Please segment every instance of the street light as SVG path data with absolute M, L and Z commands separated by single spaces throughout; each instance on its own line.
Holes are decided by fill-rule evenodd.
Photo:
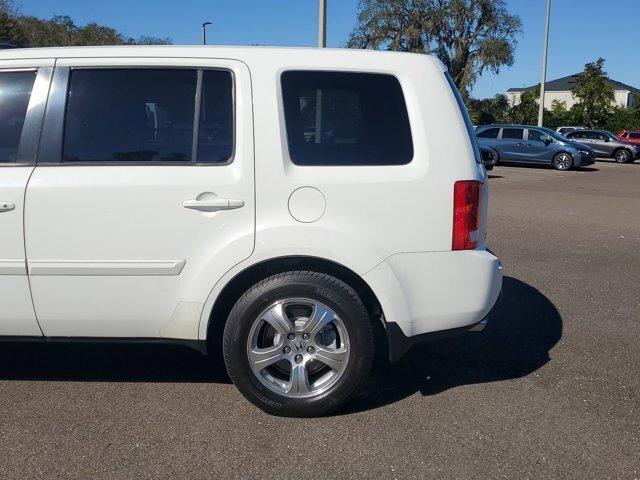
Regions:
M 538 126 L 542 127 L 543 125 L 544 106 L 545 90 L 546 77 L 547 61 L 548 41 L 549 33 L 550 13 L 551 7 L 551 0 L 547 0 L 546 17 L 545 25 L 544 42 L 542 64 L 541 84 L 540 91 L 539 109 L 538 118 Z
M 201 28 L 202 26 L 202 44 L 205 45 L 206 45 L 206 29 L 207 25 L 211 25 L 213 23 L 211 22 L 203 22 Z

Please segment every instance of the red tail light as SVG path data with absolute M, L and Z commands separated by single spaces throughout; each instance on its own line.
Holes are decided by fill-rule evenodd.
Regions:
M 457 181 L 454 185 L 454 204 L 453 225 L 452 250 L 463 250 L 474 249 L 478 243 L 479 213 L 479 203 L 481 182 L 473 180 L 467 181 Z

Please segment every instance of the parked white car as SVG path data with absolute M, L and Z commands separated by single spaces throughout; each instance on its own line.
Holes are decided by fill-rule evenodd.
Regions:
M 502 286 L 501 262 L 484 247 L 488 188 L 471 124 L 443 64 L 425 55 L 325 49 L 176 47 L 96 47 L 89 48 L 21 49 L 0 52 L 0 336 L 39 339 L 161 340 L 188 344 L 202 350 L 222 348 L 230 377 L 250 402 L 276 415 L 311 416 L 325 413 L 344 405 L 367 379 L 376 347 L 374 329 L 387 336 L 390 359 L 398 359 L 410 345 L 437 332 L 481 330 Z

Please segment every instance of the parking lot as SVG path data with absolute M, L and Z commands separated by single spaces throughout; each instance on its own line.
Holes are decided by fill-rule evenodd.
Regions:
M 2 478 L 418 478 L 551 478 L 638 479 L 640 472 L 640 163 L 623 165 L 599 161 L 591 168 L 561 173 L 547 168 L 496 167 L 491 173 L 489 244 L 504 262 L 504 295 L 484 333 L 441 340 L 415 349 L 401 361 L 375 374 L 369 387 L 348 410 L 331 417 L 305 420 L 270 417 L 246 402 L 228 381 L 221 363 L 211 368 L 199 354 L 180 347 L 0 344 L 0 470 Z

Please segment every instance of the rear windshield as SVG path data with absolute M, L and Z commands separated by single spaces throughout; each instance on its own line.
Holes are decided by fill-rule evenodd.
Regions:
M 449 73 L 450 72 L 445 72 L 445 76 L 454 94 L 459 108 L 464 120 L 467 131 L 467 133 L 473 149 L 475 159 L 477 163 L 481 163 L 481 157 L 473 125 L 463 100 L 458 90 Z

